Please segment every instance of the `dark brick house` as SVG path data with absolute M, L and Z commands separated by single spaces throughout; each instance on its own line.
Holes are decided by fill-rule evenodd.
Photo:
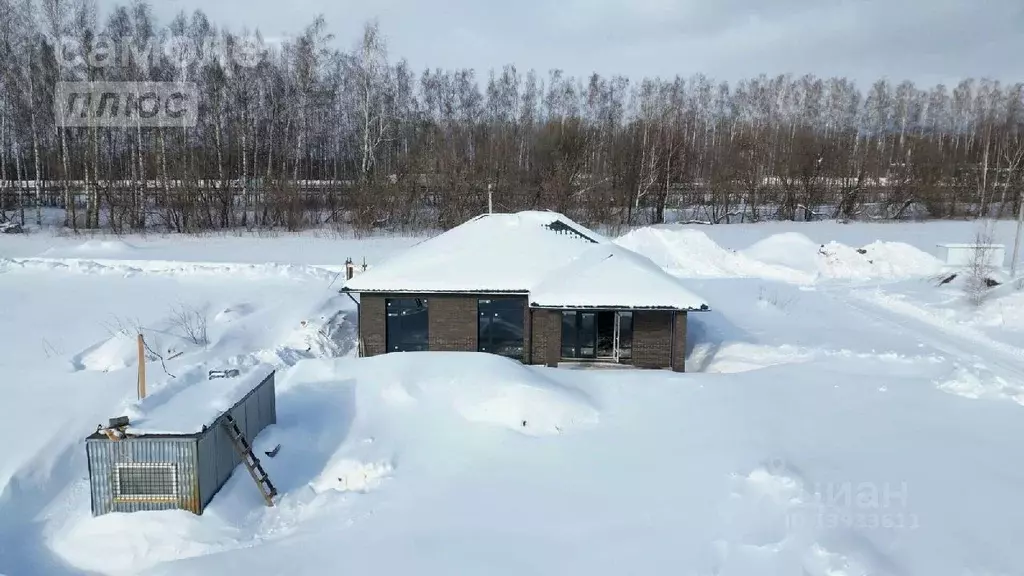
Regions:
M 707 304 L 653 262 L 612 242 L 557 213 L 532 211 L 513 214 L 484 214 L 423 243 L 347 281 L 342 292 L 359 295 L 359 350 L 363 357 L 402 351 L 475 351 L 499 354 L 530 364 L 556 366 L 561 362 L 615 362 L 646 368 L 668 368 L 684 372 L 688 312 L 709 310 Z

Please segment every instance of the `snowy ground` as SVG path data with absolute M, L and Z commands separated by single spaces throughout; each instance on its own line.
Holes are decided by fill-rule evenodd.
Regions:
M 418 239 L 337 239 L 313 235 L 253 237 L 0 238 L 0 398 L 0 434 L 8 440 L 0 454 L 0 574 L 319 574 L 324 572 L 402 574 L 583 574 L 999 576 L 1024 573 L 1024 507 L 1016 505 L 1024 471 L 1018 455 L 1024 420 L 1024 293 L 1000 286 L 979 310 L 967 306 L 958 283 L 938 287 L 943 266 L 929 254 L 937 243 L 971 241 L 976 228 L 970 222 L 888 225 L 819 223 L 643 228 L 619 240 L 684 278 L 715 312 L 691 315 L 688 374 L 651 371 L 542 369 L 483 355 L 430 353 L 363 359 L 354 358 L 354 303 L 336 293 L 337 272 L 347 256 L 374 263 Z M 172 512 L 90 517 L 83 440 L 101 421 L 135 409 L 134 331 L 141 326 L 154 352 L 172 360 L 148 362 L 152 393 L 170 393 L 195 381 L 206 367 L 278 365 L 278 423 L 258 438 L 257 448 L 282 444 L 280 455 L 263 461 L 282 494 L 278 506 L 266 509 L 247 475 L 239 469 L 202 517 Z M 195 344 L 173 319 L 184 308 L 208 317 L 208 344 Z M 1009 243 L 1012 226 L 1000 224 L 998 240 Z

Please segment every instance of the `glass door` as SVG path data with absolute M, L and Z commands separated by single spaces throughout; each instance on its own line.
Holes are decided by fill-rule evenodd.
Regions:
M 579 358 L 592 359 L 596 358 L 597 328 L 596 313 L 590 312 L 580 312 L 578 318 L 578 330 Z
M 564 359 L 595 359 L 597 355 L 597 340 L 598 336 L 597 323 L 597 314 L 593 312 L 565 311 L 562 315 L 562 347 L 561 354 Z

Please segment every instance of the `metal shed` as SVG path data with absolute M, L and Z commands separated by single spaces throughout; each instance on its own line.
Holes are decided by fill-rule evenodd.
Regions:
M 125 426 L 123 438 L 100 429 L 85 440 L 90 482 L 92 514 L 96 516 L 112 512 L 153 511 L 179 509 L 201 514 L 243 459 L 233 443 L 228 417 L 233 418 L 248 445 L 267 426 L 276 423 L 275 372 L 270 366 L 260 366 L 235 378 L 202 381 L 157 399 L 152 410 L 146 411 L 146 400 L 140 405 L 146 416 Z

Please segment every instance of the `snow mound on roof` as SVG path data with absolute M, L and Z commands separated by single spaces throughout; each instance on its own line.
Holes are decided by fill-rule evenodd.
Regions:
M 489 354 L 457 352 L 426 352 L 418 353 L 393 354 L 360 360 L 359 372 L 365 372 L 364 380 L 372 381 L 386 401 L 392 404 L 442 404 L 453 409 L 464 420 L 474 423 L 507 428 L 519 433 L 533 436 L 557 434 L 577 427 L 595 424 L 598 420 L 598 412 L 587 396 L 578 390 L 566 387 L 546 377 L 543 369 L 525 366 L 516 361 Z
M 193 434 L 201 431 L 203 427 L 210 424 L 221 414 L 230 409 L 274 371 L 274 367 L 268 364 L 262 364 L 251 367 L 236 367 L 241 371 L 238 377 L 209 379 L 206 366 L 200 365 L 141 400 L 128 407 L 125 411 L 131 422 L 128 431 L 133 434 Z
M 805 283 L 813 280 L 806 273 L 753 259 L 742 253 L 728 250 L 717 244 L 704 232 L 688 228 L 648 227 L 633 231 L 617 239 L 616 243 L 645 256 L 674 275 L 685 277 L 706 278 L 758 277 L 798 283 Z
M 596 244 L 567 266 L 556 272 L 532 290 L 530 294 L 531 303 L 542 306 L 668 308 L 698 310 L 707 305 L 703 299 L 687 290 L 679 281 L 649 259 L 635 252 L 611 243 Z
M 412 247 L 347 281 L 344 288 L 353 291 L 427 292 L 464 291 L 526 292 L 549 274 L 567 264 L 594 244 L 609 241 L 602 236 L 556 212 L 527 211 L 513 214 L 487 214 L 477 217 Z

